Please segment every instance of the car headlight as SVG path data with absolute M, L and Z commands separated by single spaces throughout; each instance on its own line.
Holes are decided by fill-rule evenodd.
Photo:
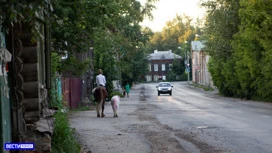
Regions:
M 169 87 L 168 90 L 171 90 L 171 87 Z

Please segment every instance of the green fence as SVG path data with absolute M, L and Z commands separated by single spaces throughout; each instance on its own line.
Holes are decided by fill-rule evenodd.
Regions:
M 0 124 L 1 122 L 0 131 L 1 136 L 0 139 L 0 148 L 1 146 L 0 152 L 5 153 L 9 151 L 4 150 L 4 144 L 8 142 L 11 142 L 11 108 L 10 103 L 9 92 L 8 79 L 6 66 L 7 62 L 11 60 L 11 56 L 9 52 L 6 49 L 5 38 L 4 34 L 0 31 Z M 1 31 L 1 27 L 0 25 L 0 29 Z

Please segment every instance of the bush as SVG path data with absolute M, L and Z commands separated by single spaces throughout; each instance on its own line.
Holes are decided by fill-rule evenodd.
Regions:
M 54 130 L 52 140 L 52 153 L 79 153 L 80 149 L 80 146 L 77 140 L 76 139 L 75 130 L 70 128 L 68 120 L 68 112 L 64 111 L 64 109 L 58 109 L 58 112 L 54 115 L 55 121 L 54 126 Z

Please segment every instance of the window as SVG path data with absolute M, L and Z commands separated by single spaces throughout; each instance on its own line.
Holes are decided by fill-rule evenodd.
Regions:
M 152 81 L 152 76 L 151 75 L 147 75 L 146 78 L 147 83 L 148 82 Z
M 158 75 L 154 75 L 153 77 L 153 81 L 158 81 Z
M 149 71 L 152 71 L 151 64 L 149 64 Z
M 165 64 L 160 65 L 162 66 L 162 71 L 165 71 Z
M 154 71 L 158 71 L 158 64 L 154 64 Z
M 172 64 L 169 64 L 169 70 L 172 70 Z

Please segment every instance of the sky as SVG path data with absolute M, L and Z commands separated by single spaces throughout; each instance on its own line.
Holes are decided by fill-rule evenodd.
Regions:
M 203 18 L 205 11 L 204 9 L 199 7 L 199 4 L 201 0 L 159 0 L 159 1 L 155 3 L 156 8 L 152 12 L 154 18 L 153 21 L 145 20 L 140 25 L 147 26 L 156 32 L 162 30 L 162 29 L 166 24 L 166 22 L 175 18 L 176 14 L 180 15 L 184 14 L 193 18 L 193 22 L 196 22 L 197 17 L 198 18 Z M 146 2 L 144 1 L 146 0 L 138 0 L 142 3 Z

